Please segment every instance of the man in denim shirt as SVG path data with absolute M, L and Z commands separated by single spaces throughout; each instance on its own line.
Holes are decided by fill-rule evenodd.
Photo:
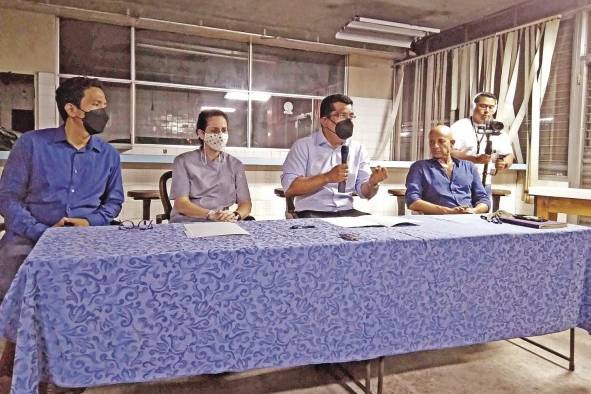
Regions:
M 108 120 L 107 103 L 100 81 L 83 77 L 76 77 L 64 81 L 56 92 L 57 106 L 64 123 L 61 127 L 28 132 L 19 138 L 11 151 L 0 180 L 0 214 L 5 218 L 6 232 L 0 242 L 0 300 L 4 297 L 17 271 L 38 240 L 49 227 L 107 225 L 119 214 L 124 198 L 119 154 L 115 149 L 94 135 L 102 132 Z M 15 344 L 7 343 L 0 364 L 0 392 L 10 381 Z
M 452 158 L 451 153 L 454 142 L 450 128 L 446 126 L 440 125 L 432 129 L 429 134 L 429 143 L 432 159 L 416 161 L 410 168 L 406 181 L 406 191 L 405 200 L 409 209 L 426 214 L 452 214 L 483 213 L 488 212 L 490 205 L 490 200 L 483 186 L 476 166 L 471 162 Z

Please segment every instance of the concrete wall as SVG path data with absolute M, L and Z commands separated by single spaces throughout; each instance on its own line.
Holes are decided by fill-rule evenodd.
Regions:
M 57 30 L 55 17 L 50 15 L 27 12 L 0 8 L 0 55 L 0 71 L 27 74 L 33 74 L 37 72 L 55 72 L 57 53 L 56 48 Z

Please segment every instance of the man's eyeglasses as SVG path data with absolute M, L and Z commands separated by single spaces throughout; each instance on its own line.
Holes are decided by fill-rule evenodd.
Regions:
M 140 230 L 145 230 L 152 229 L 153 227 L 153 221 L 151 220 L 143 220 L 136 223 L 133 223 L 135 222 L 128 220 L 126 220 L 121 222 L 121 223 L 118 227 L 119 230 L 131 230 L 135 228 L 139 229 Z
M 339 119 L 355 119 L 356 117 L 356 115 L 352 112 L 348 113 L 331 113 L 330 116 Z

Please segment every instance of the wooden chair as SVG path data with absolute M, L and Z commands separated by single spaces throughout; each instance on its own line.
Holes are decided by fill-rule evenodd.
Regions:
M 164 213 L 156 215 L 156 223 L 161 223 L 165 220 L 170 220 L 170 215 L 172 210 L 172 206 L 169 197 L 167 185 L 168 181 L 172 179 L 172 171 L 167 171 L 161 175 L 159 182 L 159 194 L 162 205 L 163 205 Z
M 286 210 L 285 215 L 286 219 L 297 219 L 297 215 L 295 212 L 294 200 L 293 197 L 286 197 L 283 188 L 279 187 L 281 188 L 275 188 L 274 191 L 275 195 L 279 197 L 287 199 L 286 200 Z
M 296 212 L 295 213 L 294 198 L 292 197 L 285 197 L 285 194 L 283 188 L 279 187 L 274 189 L 274 194 L 279 197 L 287 199 L 286 200 L 286 210 L 285 215 L 286 219 L 296 219 L 298 218 Z M 354 191 L 352 194 L 353 197 L 357 197 L 357 195 Z

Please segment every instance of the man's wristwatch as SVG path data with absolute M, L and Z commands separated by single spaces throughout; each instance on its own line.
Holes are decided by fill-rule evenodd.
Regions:
M 242 220 L 242 217 L 240 213 L 236 211 L 233 212 L 233 213 L 237 220 Z

